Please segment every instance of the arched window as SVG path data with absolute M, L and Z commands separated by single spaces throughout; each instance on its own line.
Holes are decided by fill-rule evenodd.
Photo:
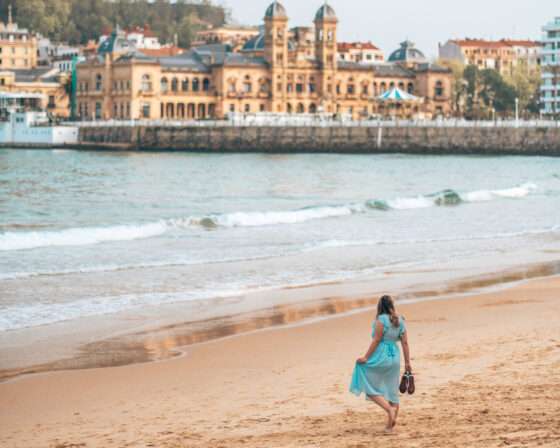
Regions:
M 168 89 L 168 82 L 167 78 L 162 78 L 161 81 L 160 85 L 160 89 L 162 92 L 166 92 Z
M 102 90 L 102 79 L 101 74 L 97 74 L 96 79 L 96 89 L 98 90 Z
M 330 29 L 328 31 L 328 41 L 332 41 L 333 39 L 333 31 L 334 30 Z
M 393 83 L 392 81 L 389 85 L 389 88 L 393 88 L 395 85 L 394 81 Z
M 209 80 L 208 78 L 204 78 L 203 81 L 203 86 L 202 84 L 203 90 L 204 92 L 205 90 L 205 92 L 209 90 Z
M 97 118 L 97 119 L 101 118 L 101 103 L 97 102 L 96 104 L 95 102 L 95 118 Z
M 378 89 L 378 87 L 376 82 L 374 82 L 373 85 L 373 95 L 377 95 L 378 93 L 377 87 Z
M 192 81 L 192 91 L 196 92 L 199 91 L 199 80 L 198 78 L 194 78 Z
M 443 95 L 443 85 L 441 81 L 437 81 L 436 84 L 435 91 L 435 95 L 437 96 L 439 96 Z
M 382 94 L 386 92 L 387 90 L 386 84 L 387 83 L 383 82 L 380 85 L 380 94 Z
M 171 82 L 171 90 L 175 92 L 178 91 L 178 82 L 177 78 L 173 78 Z
M 292 113 L 292 107 L 291 103 L 287 103 L 287 111 L 288 113 Z
M 309 107 L 309 113 L 316 113 L 316 107 L 315 103 L 311 103 Z
M 303 113 L 304 111 L 304 107 L 302 103 L 298 103 L 297 108 L 297 113 Z
M 181 87 L 182 91 L 188 91 L 189 85 L 189 80 L 187 78 L 183 78 L 181 83 Z
M 407 92 L 410 94 L 414 93 L 413 92 L 413 83 L 409 82 L 407 86 Z
M 145 74 L 144 74 L 141 79 L 141 90 L 145 90 L 147 91 L 151 90 L 151 84 L 149 75 Z
M 402 90 L 404 90 L 404 83 L 402 82 L 401 81 L 398 85 L 398 87 Z

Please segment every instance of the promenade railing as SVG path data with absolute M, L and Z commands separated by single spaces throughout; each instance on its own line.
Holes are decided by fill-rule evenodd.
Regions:
M 75 121 L 64 123 L 69 125 L 81 127 L 205 127 L 281 127 L 287 126 L 292 127 L 420 127 L 424 128 L 441 127 L 464 127 L 475 128 L 482 127 L 486 128 L 499 127 L 509 128 L 524 127 L 560 127 L 559 122 L 550 120 L 518 120 L 472 121 L 461 119 L 413 120 L 377 120 L 321 119 L 313 118 L 287 119 L 283 118 L 267 119 L 240 118 L 236 117 L 228 120 L 213 120 L 209 119 L 197 120 L 160 119 L 156 120 L 121 120 L 115 119 L 105 120 Z

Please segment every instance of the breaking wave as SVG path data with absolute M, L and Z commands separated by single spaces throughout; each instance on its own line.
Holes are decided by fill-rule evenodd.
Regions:
M 205 228 L 210 229 L 221 227 L 246 227 L 302 223 L 306 221 L 340 217 L 365 212 L 369 209 L 380 211 L 403 210 L 444 206 L 457 206 L 463 203 L 489 201 L 498 198 L 522 198 L 538 188 L 534 183 L 526 183 L 512 188 L 491 190 L 477 190 L 463 193 L 448 189 L 433 194 L 410 197 L 400 197 L 389 199 L 376 199 L 358 203 L 327 206 L 313 206 L 295 210 L 259 212 L 238 212 L 168 219 L 150 223 L 95 227 L 74 228 L 55 231 L 33 231 L 21 232 L 7 231 L 0 235 L 0 251 L 9 251 L 58 246 L 82 246 L 114 241 L 121 241 L 157 237 L 175 229 Z

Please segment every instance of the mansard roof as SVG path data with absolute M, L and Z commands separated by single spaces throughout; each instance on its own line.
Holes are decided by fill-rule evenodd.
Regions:
M 388 61 L 393 62 L 415 62 L 422 63 L 427 62 L 427 60 L 423 53 L 419 50 L 415 48 L 413 43 L 408 40 L 400 43 L 400 48 L 393 52 L 389 57 Z
M 260 34 L 248 40 L 243 46 L 241 51 L 253 51 L 264 50 L 265 44 L 264 32 L 261 32 Z M 295 44 L 290 40 L 288 40 L 288 51 L 295 51 L 296 49 Z
M 333 8 L 325 2 L 325 4 L 319 8 L 316 14 L 315 18 L 318 19 L 337 19 L 336 14 Z
M 287 17 L 285 9 L 279 2 L 275 1 L 266 9 L 265 15 L 265 19 L 267 17 Z
M 415 77 L 414 72 L 408 69 L 397 63 L 386 62 L 384 63 L 379 63 L 373 64 L 374 73 L 376 77 Z

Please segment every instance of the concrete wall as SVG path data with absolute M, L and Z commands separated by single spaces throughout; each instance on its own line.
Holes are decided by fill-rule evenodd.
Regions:
M 516 154 L 560 156 L 560 127 L 537 128 L 533 127 L 511 128 L 499 127 L 384 127 L 380 129 L 376 127 L 169 127 L 140 127 L 102 127 L 80 128 L 80 140 L 84 147 L 91 147 L 139 150 L 169 150 L 237 152 L 249 151 L 268 152 L 313 152 L 358 153 L 396 152 L 427 154 Z

